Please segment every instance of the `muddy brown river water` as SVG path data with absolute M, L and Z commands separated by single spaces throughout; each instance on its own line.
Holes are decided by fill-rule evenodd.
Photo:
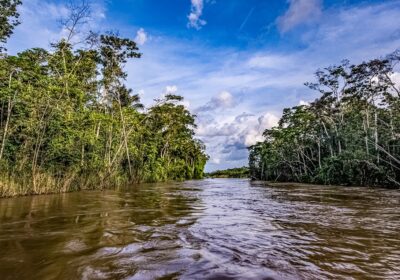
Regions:
M 400 191 L 351 187 L 294 186 L 271 186 L 239 179 L 208 179 L 181 183 L 143 184 L 111 191 L 99 191 L 0 199 L 0 279 L 248 279 L 400 279 Z

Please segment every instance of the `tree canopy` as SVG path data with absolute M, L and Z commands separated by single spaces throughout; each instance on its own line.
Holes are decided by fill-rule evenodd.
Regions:
M 49 50 L 38 48 L 28 49 L 16 55 L 5 55 L 0 58 L 0 196 L 35 193 L 68 191 L 78 189 L 101 188 L 133 182 L 150 181 L 179 180 L 203 177 L 204 166 L 207 160 L 203 143 L 194 138 L 195 118 L 180 102 L 182 97 L 168 95 L 155 101 L 154 105 L 145 109 L 141 103 L 139 96 L 126 85 L 127 74 L 124 69 L 126 62 L 142 57 L 134 40 L 111 33 L 102 34 L 90 33 L 87 42 L 78 46 L 72 42 L 81 15 L 86 16 L 86 7 L 74 9 L 71 14 L 71 20 L 67 20 L 69 35 L 52 44 Z M 19 1 L 2 1 L 1 9 L 9 8 L 8 18 L 17 16 L 15 8 Z M 10 35 L 12 27 L 16 22 L 12 21 L 7 25 L 2 25 L 1 34 L 3 39 Z
M 222 170 L 218 170 L 208 173 L 205 174 L 206 177 L 217 178 L 248 178 L 249 176 L 249 168 L 247 167 L 242 167 L 238 168 L 233 168 Z
M 308 87 L 319 92 L 321 96 L 310 104 L 285 109 L 277 127 L 265 130 L 264 134 L 265 140 L 249 148 L 250 152 L 249 161 L 251 177 L 259 179 L 281 181 L 309 182 L 316 183 L 400 187 L 400 86 L 394 82 L 395 74 L 394 69 L 400 60 L 400 53 L 396 52 L 383 59 L 376 59 L 356 65 L 351 65 L 346 61 L 339 65 L 316 71 L 316 83 L 306 83 Z

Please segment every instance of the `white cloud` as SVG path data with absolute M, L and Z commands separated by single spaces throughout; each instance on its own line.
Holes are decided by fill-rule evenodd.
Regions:
M 206 144 L 207 152 L 211 157 L 211 164 L 217 165 L 223 162 L 225 165 L 232 166 L 246 165 L 248 154 L 247 147 L 251 146 L 264 139 L 262 135 L 266 128 L 270 128 L 277 125 L 279 118 L 274 114 L 270 112 L 261 114 L 258 118 L 255 114 L 244 113 L 231 117 L 220 119 L 222 120 L 214 119 L 211 123 L 208 119 L 201 121 L 196 131 L 196 135 L 202 139 Z
M 7 45 L 8 50 L 13 54 L 29 48 L 37 47 L 44 48 L 49 48 L 50 44 L 60 39 L 66 35 L 66 31 L 60 25 L 60 20 L 67 18 L 70 12 L 66 3 L 65 4 L 50 0 L 32 0 L 28 1 L 23 1 L 23 4 L 19 8 L 21 24 L 17 26 Z M 73 41 L 76 43 L 82 40 L 82 36 L 85 36 L 89 30 L 99 30 L 101 23 L 105 18 L 105 7 L 102 0 L 94 2 L 90 6 L 92 11 L 90 19 L 87 19 L 85 25 L 79 26 L 79 30 L 81 34 L 77 34 Z
M 311 104 L 309 102 L 302 100 L 300 100 L 299 103 L 300 106 L 308 106 Z
M 400 36 L 397 20 L 400 16 L 400 1 L 369 5 L 338 6 L 324 10 L 324 20 L 317 25 L 308 27 L 306 35 L 297 34 L 303 46 L 300 50 L 287 51 L 270 48 L 266 51 L 242 50 L 205 47 L 196 41 L 190 43 L 169 38 L 158 38 L 147 45 L 146 55 L 140 61 L 135 61 L 129 69 L 129 82 L 136 87 L 146 89 L 147 100 L 163 91 L 166 84 L 178 85 L 180 92 L 190 103 L 194 113 L 198 115 L 198 124 L 197 135 L 206 142 L 208 154 L 212 157 L 207 169 L 231 167 L 233 163 L 229 161 L 241 157 L 241 161 L 236 161 L 235 166 L 247 163 L 245 146 L 261 139 L 261 132 L 267 125 L 258 126 L 258 116 L 264 116 L 266 111 L 278 117 L 284 108 L 299 105 L 315 99 L 319 94 L 306 88 L 303 83 L 309 81 L 314 81 L 314 73 L 317 69 L 338 63 L 344 58 L 348 58 L 354 63 L 386 55 L 400 46 Z M 248 129 L 237 124 L 238 112 L 250 112 L 255 116 L 248 116 Z M 220 164 L 213 163 L 213 158 L 219 158 Z M 226 155 L 221 151 L 232 151 Z M 264 122 L 269 118 L 263 117 Z M 206 51 L 208 56 L 203 56 Z M 233 156 L 228 158 L 228 154 Z
M 233 106 L 233 102 L 234 103 L 232 94 L 227 91 L 223 91 L 217 96 L 218 97 L 214 99 L 217 104 L 222 107 L 229 107 Z
M 57 5 L 51 2 L 34 0 L 25 2 L 20 6 L 19 10 L 21 15 L 20 18 L 22 24 L 16 27 L 13 36 L 9 39 L 8 48 L 12 54 L 31 47 L 40 47 L 45 48 L 49 46 L 49 44 L 59 38 L 62 31 L 60 28 L 54 28 L 57 24 L 57 20 L 65 17 L 68 13 L 66 6 L 62 5 Z M 31 31 L 35 29 L 35 33 Z
M 277 22 L 279 28 L 281 32 L 286 32 L 299 25 L 303 23 L 312 21 L 320 17 L 322 13 L 322 7 L 321 0 L 288 0 L 289 4 L 289 8 L 284 15 L 278 18 Z
M 259 131 L 263 132 L 266 128 L 267 129 L 271 128 L 277 125 L 279 120 L 279 117 L 269 112 L 266 113 L 258 118 L 259 126 Z
M 145 44 L 148 39 L 148 34 L 143 30 L 145 29 L 141 28 L 137 31 L 136 35 L 135 40 L 134 40 L 137 44 L 141 46 Z
M 211 162 L 215 164 L 220 164 L 221 162 L 222 161 L 218 158 L 214 157 L 215 158 L 211 159 Z
M 398 86 L 400 86 L 400 72 L 394 72 L 394 73 L 390 75 L 390 77 L 393 83 L 397 85 Z
M 207 23 L 206 22 L 206 21 L 200 18 L 202 14 L 204 6 L 204 4 L 203 0 L 191 0 L 191 11 L 188 17 L 189 22 L 188 23 L 188 27 L 190 27 L 194 28 L 198 30 Z
M 202 112 L 213 111 L 217 109 L 222 109 L 231 108 L 235 106 L 235 102 L 233 97 L 231 93 L 225 90 L 221 92 L 215 97 L 214 97 L 208 102 L 204 105 L 197 108 L 195 112 Z
M 263 133 L 265 129 L 270 128 L 277 125 L 279 118 L 276 116 L 270 113 L 265 113 L 265 114 L 259 117 L 257 121 L 258 121 L 258 123 L 254 123 L 252 127 L 248 127 L 244 132 L 245 134 L 244 139 L 244 143 L 247 147 L 255 144 L 264 140 Z
M 191 102 L 187 100 L 184 100 L 180 101 L 180 104 L 184 106 L 185 108 L 189 110 L 191 105 L 190 103 Z
M 165 36 L 153 37 L 145 43 L 145 50 L 142 58 L 128 63 L 126 67 L 128 74 L 128 84 L 143 97 L 144 104 L 149 105 L 162 93 L 174 93 L 179 89 L 179 93 L 185 97 L 185 106 L 197 109 L 192 111 L 199 115 L 197 135 L 206 142 L 211 168 L 221 168 L 238 166 L 246 163 L 247 152 L 245 147 L 260 140 L 262 131 L 276 121 L 283 108 L 304 104 L 319 95 L 303 86 L 305 81 L 313 81 L 313 74 L 316 69 L 340 62 L 343 58 L 349 58 L 354 63 L 386 55 L 400 46 L 400 34 L 398 24 L 400 16 L 400 0 L 377 3 L 346 6 L 336 6 L 323 10 L 324 20 L 313 26 L 309 25 L 305 33 L 292 35 L 300 37 L 302 48 L 290 51 L 271 48 L 267 50 L 240 50 L 232 48 L 214 48 L 210 45 L 200 44 L 196 41 L 182 40 Z M 8 47 L 11 53 L 30 47 L 48 47 L 50 41 L 60 36 L 60 29 L 56 19 L 65 14 L 65 6 L 49 0 L 29 0 L 22 7 L 22 24 L 17 27 Z M 322 9 L 319 1 L 309 0 L 308 4 L 303 1 L 290 1 L 291 6 L 285 15 L 277 21 L 282 32 L 287 31 L 302 23 L 318 17 Z M 202 26 L 197 20 L 201 20 L 205 1 L 193 1 L 192 17 L 198 28 Z M 392 78 L 400 84 L 400 74 L 396 73 Z M 126 34 L 130 34 L 132 27 L 126 27 Z M 237 114 L 240 112 L 251 112 L 252 114 Z M 265 116 L 267 111 L 273 116 Z M 308 14 L 309 19 L 303 15 Z M 203 107 L 204 111 L 198 110 Z
M 164 92 L 165 95 L 170 94 L 176 94 L 178 90 L 178 87 L 175 85 L 169 85 L 171 86 L 166 86 Z

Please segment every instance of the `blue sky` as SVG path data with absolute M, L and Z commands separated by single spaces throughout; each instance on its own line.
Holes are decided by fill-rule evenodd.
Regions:
M 98 1 L 92 0 L 93 18 L 87 27 L 98 31 L 119 30 L 121 35 L 135 38 L 144 56 L 139 60 L 129 62 L 126 68 L 129 75 L 127 83 L 139 94 L 146 105 L 151 105 L 154 98 L 166 93 L 177 93 L 185 96 L 185 105 L 198 116 L 197 136 L 205 142 L 210 159 L 207 170 L 235 167 L 247 164 L 247 147 L 262 139 L 262 131 L 276 124 L 283 108 L 306 103 L 319 96 L 305 87 L 303 82 L 312 81 L 315 70 L 340 62 L 344 58 L 354 63 L 386 55 L 400 47 L 400 1 L 312 0 L 149 0 Z M 8 48 L 11 54 L 30 47 L 48 47 L 50 42 L 58 39 L 63 33 L 57 21 L 67 14 L 66 1 L 54 0 L 25 0 L 20 10 L 22 22 L 9 42 Z

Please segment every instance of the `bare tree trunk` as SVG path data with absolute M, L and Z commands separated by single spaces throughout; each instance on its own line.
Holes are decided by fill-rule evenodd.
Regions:
M 61 51 L 62 55 L 63 63 L 64 74 L 63 76 L 64 82 L 64 86 L 65 94 L 67 95 L 68 101 L 69 99 L 69 87 L 68 80 L 67 67 L 65 55 L 64 48 L 64 46 Z
M 318 139 L 318 160 L 319 168 L 323 167 L 321 165 L 321 146 L 320 139 Z
M 395 139 L 394 133 L 393 120 L 393 116 L 391 108 L 390 111 L 390 123 L 391 135 L 392 139 Z
M 0 113 L 1 113 L 0 118 L 0 128 L 4 127 L 3 126 L 4 119 L 5 115 L 5 103 L 3 100 L 2 103 Z
M 84 165 L 84 144 L 82 141 L 81 148 L 81 167 L 85 166 Z
M 367 155 L 369 155 L 368 139 L 368 131 L 367 127 L 366 120 L 364 121 L 363 119 L 363 126 L 365 135 L 364 137 L 365 143 L 365 147 Z
M 329 148 L 331 157 L 333 157 L 333 151 L 332 144 L 330 140 L 330 136 L 328 132 L 324 122 L 322 122 L 322 123 L 326 137 L 328 138 L 329 144 Z
M 379 164 L 379 159 L 378 142 L 378 133 L 377 114 L 376 110 L 375 109 L 374 116 L 374 127 L 375 125 L 374 135 L 375 145 L 375 149 L 377 153 L 377 161 Z
M 44 121 L 47 111 L 49 104 L 47 103 L 41 118 L 39 122 L 39 128 L 40 130 L 42 125 L 43 127 L 41 132 L 39 129 L 38 137 L 37 137 L 35 145 L 33 158 L 32 163 L 32 181 L 34 189 L 35 191 L 36 187 L 36 173 L 37 165 L 40 149 L 44 136 L 46 128 L 46 123 L 45 125 Z
M 259 179 L 264 180 L 264 162 L 262 162 L 261 174 L 261 178 Z
M 297 149 L 297 161 L 300 163 L 302 163 L 300 156 L 300 153 Z M 300 169 L 300 175 L 302 175 L 303 174 L 302 169 L 301 167 Z
M 8 132 L 9 125 L 11 114 L 15 99 L 16 95 L 16 92 L 14 92 L 13 98 L 9 97 L 7 108 L 7 115 L 4 130 L 1 144 L 0 151 L 0 160 L 2 159 L 5 145 L 6 139 Z M 13 72 L 11 72 L 9 78 L 9 87 L 7 88 L 11 89 L 11 84 Z
M 110 169 L 111 165 L 111 155 L 112 145 L 113 129 L 113 125 L 111 124 L 109 131 L 108 144 L 107 142 L 108 148 L 108 150 L 106 155 L 107 159 L 107 162 Z
M 6 139 L 7 133 L 8 135 L 8 130 L 10 118 L 10 116 L 12 108 L 11 101 L 11 97 L 10 97 L 8 102 L 7 111 L 7 115 L 4 129 L 3 134 L 0 150 L 0 160 L 1 160 L 3 155 Z
M 334 125 L 335 133 L 336 137 L 338 146 L 338 154 L 340 155 L 342 151 L 342 148 L 339 134 L 338 129 L 336 125 L 336 124 Z
M 100 131 L 101 123 L 101 121 L 99 121 L 99 122 L 96 129 L 96 139 L 98 139 Z
M 122 106 L 121 103 L 120 94 L 118 94 L 118 100 L 120 115 L 122 123 L 123 134 L 125 147 L 126 151 L 127 160 L 128 160 L 129 173 L 132 178 L 132 169 L 131 164 L 129 151 L 127 137 L 126 129 L 125 120 L 122 110 Z
M 305 152 L 302 147 L 301 149 L 300 147 L 301 159 L 302 164 L 303 162 L 304 174 L 307 175 L 308 175 L 306 163 L 305 158 Z

